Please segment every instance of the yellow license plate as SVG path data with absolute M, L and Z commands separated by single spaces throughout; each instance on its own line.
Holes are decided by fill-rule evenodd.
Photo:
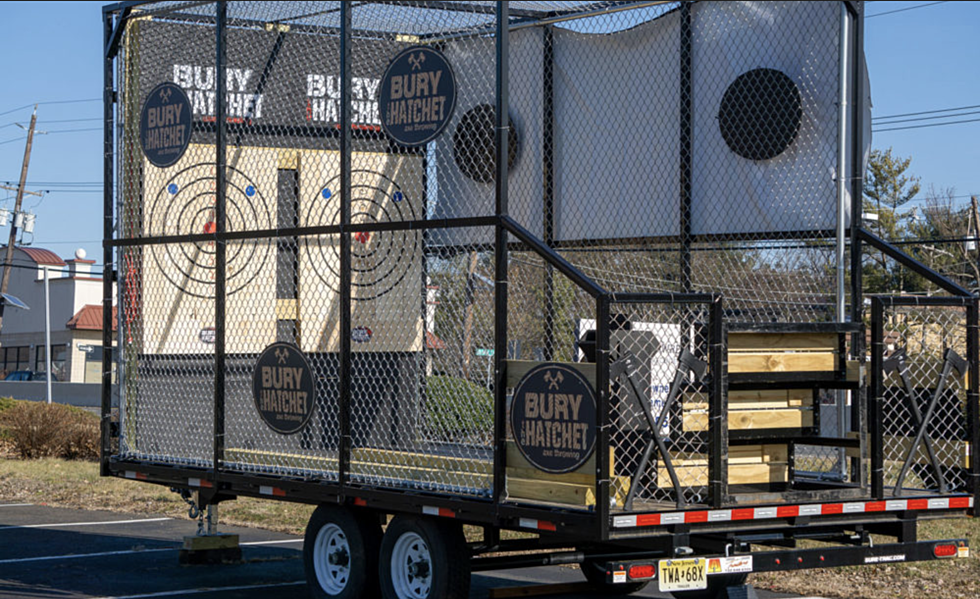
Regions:
M 664 592 L 707 589 L 706 559 L 700 558 L 684 559 L 660 560 L 658 566 L 659 591 Z

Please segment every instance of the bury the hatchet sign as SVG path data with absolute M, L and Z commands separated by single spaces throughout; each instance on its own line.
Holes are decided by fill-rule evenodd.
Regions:
M 520 381 L 514 391 L 510 417 L 513 437 L 522 455 L 537 469 L 556 474 L 571 472 L 583 466 L 593 452 L 596 436 L 596 401 L 593 387 L 580 372 L 566 365 L 555 363 L 543 363 L 529 371 Z

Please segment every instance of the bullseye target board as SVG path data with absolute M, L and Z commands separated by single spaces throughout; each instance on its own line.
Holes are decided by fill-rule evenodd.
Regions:
M 340 249 L 339 234 L 301 237 L 268 237 L 228 241 L 226 252 L 226 348 L 229 353 L 257 353 L 276 339 L 277 320 L 297 320 L 300 346 L 304 352 L 334 352 L 339 350 Z M 228 150 L 226 228 L 229 233 L 279 229 L 283 200 L 296 207 L 299 227 L 339 225 L 340 217 L 339 153 L 335 152 L 245 147 Z M 354 351 L 422 351 L 422 236 L 418 230 L 352 232 L 352 335 Z M 213 352 L 216 257 L 215 241 L 150 244 L 143 251 L 141 280 L 143 325 L 137 337 L 148 354 L 205 354 Z M 166 169 L 144 163 L 143 236 L 178 236 L 214 234 L 216 228 L 214 147 L 192 145 L 181 159 Z M 380 153 L 353 153 L 351 208 L 353 223 L 370 225 L 423 219 L 422 162 L 418 156 L 396 156 Z M 290 299 L 282 299 L 282 276 L 277 277 L 285 249 L 287 258 L 298 265 Z M 280 198 L 282 169 L 297 171 L 299 184 L 294 198 Z
M 361 230 L 351 234 L 352 294 L 352 335 L 354 352 L 421 351 L 423 330 L 421 299 L 424 292 L 422 268 L 422 232 L 417 230 Z M 423 168 L 421 157 L 373 153 L 353 153 L 352 158 L 351 191 L 351 223 L 357 225 L 380 225 L 424 219 Z M 301 239 L 300 286 L 316 290 L 317 302 L 299 300 L 299 313 L 303 322 L 320 322 L 322 326 L 315 329 L 307 326 L 302 329 L 303 345 L 310 351 L 337 351 L 339 347 L 339 323 L 336 310 L 331 310 L 328 319 L 323 321 L 318 303 L 329 297 L 329 304 L 339 301 L 340 263 L 340 238 L 336 235 L 320 235 Z M 341 202 L 338 153 L 334 152 L 303 152 L 300 159 L 301 225 L 339 225 Z

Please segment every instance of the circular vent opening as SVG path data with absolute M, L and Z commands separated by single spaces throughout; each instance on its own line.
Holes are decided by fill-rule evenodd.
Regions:
M 798 135 L 802 120 L 801 94 L 797 86 L 789 76 L 775 69 L 762 68 L 749 71 L 739 76 L 728 88 L 723 97 L 718 117 L 721 134 L 730 149 L 738 155 L 751 160 L 768 160 L 781 154 L 792 144 Z
M 482 183 L 494 182 L 495 174 L 495 108 L 488 104 L 480 104 L 467 111 L 456 126 L 453 138 L 454 160 L 463 174 L 472 180 Z M 512 169 L 517 157 L 519 140 L 513 120 L 508 117 L 509 132 L 508 139 L 508 170 Z

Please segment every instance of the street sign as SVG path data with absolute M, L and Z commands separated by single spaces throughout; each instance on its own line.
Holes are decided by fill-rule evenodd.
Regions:
M 492 348 L 477 348 L 474 354 L 478 357 L 493 357 L 496 351 Z

